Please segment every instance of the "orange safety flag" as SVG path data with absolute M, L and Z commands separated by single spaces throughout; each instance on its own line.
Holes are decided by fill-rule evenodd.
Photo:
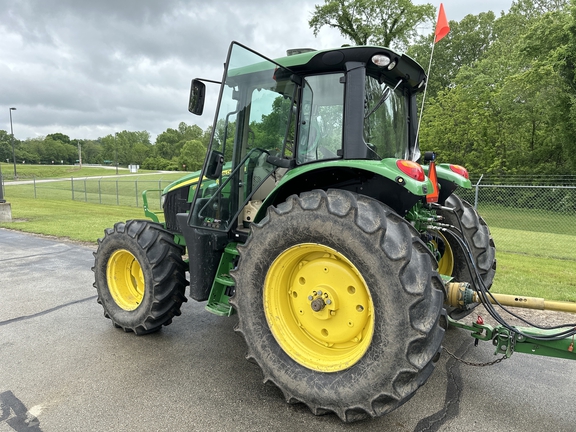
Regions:
M 438 17 L 435 32 L 435 38 L 434 43 L 437 43 L 449 33 L 450 29 L 446 16 L 442 2 L 440 5 Z

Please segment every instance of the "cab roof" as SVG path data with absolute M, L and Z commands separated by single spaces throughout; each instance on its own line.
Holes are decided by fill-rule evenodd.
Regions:
M 406 86 L 414 92 L 423 91 L 427 76 L 424 70 L 416 61 L 404 54 L 399 54 L 390 49 L 376 46 L 352 46 L 333 49 L 306 52 L 276 59 L 275 62 L 298 74 L 323 73 L 346 70 L 346 63 L 355 62 L 365 64 L 369 75 L 384 75 L 387 81 L 397 81 L 404 78 Z M 379 54 L 386 55 L 396 65 L 390 70 L 386 67 L 380 67 L 372 62 L 372 57 Z

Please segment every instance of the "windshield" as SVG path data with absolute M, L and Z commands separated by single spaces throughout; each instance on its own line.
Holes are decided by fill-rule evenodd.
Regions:
M 384 83 L 380 83 L 375 77 L 367 76 L 365 85 L 366 97 L 364 127 L 364 140 L 380 159 L 386 158 L 409 159 L 408 111 L 408 98 L 400 87 L 394 90 L 394 86 L 390 86 Z
M 293 102 L 296 85 L 289 78 L 290 74 L 273 63 L 267 62 L 261 57 L 238 46 L 234 46 L 229 62 L 228 73 L 221 97 L 212 145 L 212 149 L 223 153 L 226 161 L 236 166 L 251 149 L 258 148 L 268 150 L 272 153 L 281 153 L 288 138 L 287 133 L 292 111 Z
M 233 227 L 239 213 L 276 168 L 266 161 L 269 155 L 277 156 L 288 152 L 290 148 L 287 144 L 293 141 L 294 123 L 293 119 L 296 84 L 290 80 L 292 73 L 278 65 L 239 45 L 233 44 L 227 64 L 226 76 L 222 88 L 221 98 L 214 128 L 210 151 L 218 151 L 224 156 L 222 176 L 212 184 L 201 187 L 201 196 L 196 196 L 191 224 L 212 229 L 227 230 Z

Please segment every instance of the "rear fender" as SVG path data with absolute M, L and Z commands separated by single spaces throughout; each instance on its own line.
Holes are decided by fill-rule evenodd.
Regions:
M 331 189 L 341 189 L 372 197 L 390 206 L 399 214 L 403 216 L 432 189 L 432 184 L 426 176 L 423 182 L 410 177 L 401 171 L 396 165 L 396 159 L 385 159 L 380 161 L 352 160 L 343 160 L 317 163 L 300 166 L 287 172 L 277 186 L 264 201 L 254 220 L 258 223 L 265 215 L 268 207 L 285 201 L 290 195 L 318 189 L 326 190 Z

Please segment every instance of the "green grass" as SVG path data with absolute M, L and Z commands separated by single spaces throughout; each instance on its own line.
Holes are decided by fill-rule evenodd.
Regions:
M 496 227 L 489 225 L 498 251 L 538 257 L 562 260 L 570 260 L 576 263 L 576 235 L 558 234 L 529 231 L 525 231 L 516 229 L 507 229 Z
M 571 301 L 576 302 L 576 261 L 554 259 L 497 251 L 497 269 L 492 291 L 496 293 L 544 298 L 548 300 L 565 301 Z
M 96 243 L 97 239 L 103 236 L 104 229 L 112 226 L 117 222 L 132 219 L 144 219 L 144 214 L 142 209 L 132 207 L 110 206 L 71 201 L 51 200 L 41 200 L 30 198 L 15 198 L 7 200 L 11 203 L 13 222 L 9 223 L 0 223 L 0 227 L 34 233 L 67 238 L 73 240 Z

